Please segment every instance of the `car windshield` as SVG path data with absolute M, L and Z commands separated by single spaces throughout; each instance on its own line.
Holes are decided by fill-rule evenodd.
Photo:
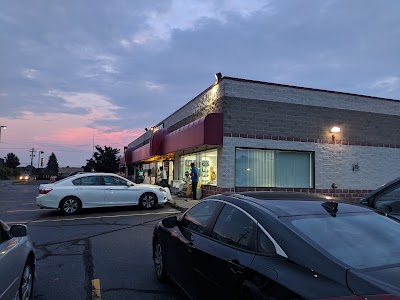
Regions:
M 400 224 L 393 220 L 375 213 L 368 213 L 364 214 L 339 214 L 335 217 L 331 216 L 313 216 L 290 218 L 290 223 L 294 226 L 295 230 L 307 240 L 310 240 L 317 245 L 340 261 L 354 268 L 360 269 L 374 267 L 381 267 L 396 264 L 400 264 Z

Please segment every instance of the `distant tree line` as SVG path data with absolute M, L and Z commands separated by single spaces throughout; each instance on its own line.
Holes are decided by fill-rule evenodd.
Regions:
M 119 159 L 118 155 L 120 151 L 119 149 L 115 149 L 111 147 L 105 146 L 102 148 L 98 144 L 92 158 L 86 160 L 87 164 L 83 168 L 85 172 L 103 172 L 116 173 L 119 169 Z M 13 177 L 18 177 L 22 172 L 16 168 L 20 165 L 19 158 L 13 153 L 8 153 L 4 160 L 4 166 L 0 168 L 0 179 L 9 179 Z M 59 176 L 59 166 L 56 155 L 52 152 L 48 159 L 47 165 L 45 169 L 38 169 L 32 170 L 32 174 L 37 176 L 39 178 L 47 178 L 50 176 Z

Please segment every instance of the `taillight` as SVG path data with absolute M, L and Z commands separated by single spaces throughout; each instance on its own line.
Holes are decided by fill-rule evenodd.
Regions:
M 46 194 L 50 192 L 51 191 L 53 190 L 49 188 L 50 189 L 41 189 L 39 190 L 39 194 Z

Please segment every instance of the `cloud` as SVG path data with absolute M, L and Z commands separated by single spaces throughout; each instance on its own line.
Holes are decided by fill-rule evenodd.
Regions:
M 43 95 L 50 96 L 60 98 L 65 101 L 65 106 L 69 108 L 74 108 L 83 109 L 87 112 L 87 116 L 89 120 L 93 121 L 98 120 L 118 120 L 119 118 L 115 112 L 121 108 L 111 103 L 111 100 L 107 97 L 102 95 L 91 93 L 65 92 L 55 90 L 51 90 Z
M 28 79 L 36 79 L 39 73 L 37 70 L 33 69 L 26 69 L 22 70 L 22 73 L 23 77 L 27 78 Z
M 65 46 L 66 50 L 83 62 L 82 70 L 80 71 L 80 75 L 88 78 L 101 76 L 105 74 L 119 74 L 118 65 L 118 60 L 117 56 L 109 53 L 103 52 L 99 50 L 94 48 L 90 45 L 80 45 L 73 44 Z
M 400 88 L 400 77 L 391 76 L 382 79 L 376 80 L 371 84 L 371 88 L 376 89 L 380 89 L 387 92 L 392 92 Z
M 146 88 L 150 90 L 162 90 L 164 87 L 164 85 L 155 83 L 156 82 L 150 81 L 144 81 L 144 84 L 145 88 Z
M 202 26 L 202 20 L 206 19 L 215 20 L 222 23 L 226 23 L 230 14 L 237 14 L 244 18 L 250 18 L 255 12 L 263 12 L 267 15 L 271 15 L 275 14 L 275 10 L 270 1 L 260 0 L 249 0 L 245 2 L 241 0 L 228 0 L 216 1 L 208 0 L 188 2 L 183 2 L 179 0 L 171 0 L 169 6 L 162 10 L 157 8 L 153 9 L 151 7 L 143 12 L 145 26 L 137 32 L 130 38 L 123 39 L 120 44 L 126 48 L 136 45 L 140 45 L 169 40 L 174 30 L 189 31 L 195 30 Z

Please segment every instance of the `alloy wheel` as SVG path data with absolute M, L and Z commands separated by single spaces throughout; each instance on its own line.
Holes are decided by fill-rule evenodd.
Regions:
M 75 212 L 78 208 L 78 204 L 77 200 L 73 199 L 67 199 L 63 204 L 63 209 L 66 213 L 70 214 Z
M 151 194 L 147 194 L 143 196 L 142 200 L 142 204 L 144 208 L 148 209 L 153 207 L 155 202 L 154 196 L 150 195 Z
M 23 276 L 22 275 L 21 294 L 21 299 L 24 300 L 29 300 L 32 292 L 33 284 L 33 274 L 31 266 L 28 264 L 27 264 L 24 269 Z
M 154 254 L 155 254 L 154 258 L 155 270 L 158 278 L 161 278 L 163 275 L 163 263 L 162 252 L 162 248 L 160 244 L 158 242 L 155 246 Z

